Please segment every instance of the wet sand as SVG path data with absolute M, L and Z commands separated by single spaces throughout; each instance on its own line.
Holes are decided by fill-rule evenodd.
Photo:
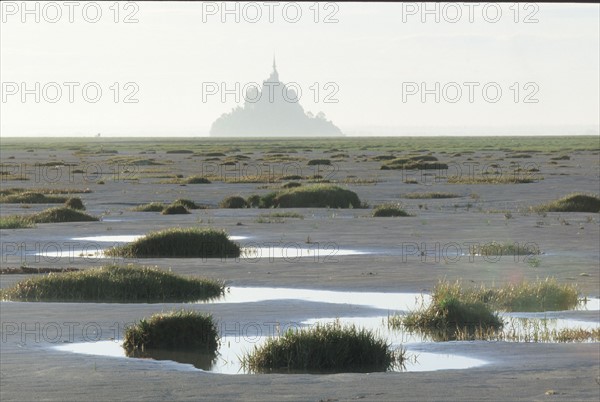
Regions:
M 400 200 L 414 217 L 400 218 L 370 218 L 370 210 L 292 209 L 305 219 L 284 218 L 285 223 L 258 223 L 258 216 L 270 211 L 255 209 L 231 210 L 193 210 L 191 215 L 173 216 L 129 211 L 133 205 L 154 201 L 168 202 L 180 197 L 215 206 L 226 196 L 267 192 L 266 183 L 215 183 L 206 185 L 159 184 L 160 179 L 142 178 L 135 182 L 117 180 L 101 185 L 78 178 L 57 183 L 35 181 L 4 181 L 1 187 L 89 187 L 94 192 L 80 195 L 91 214 L 104 215 L 101 222 L 66 224 L 39 224 L 35 229 L 2 230 L 2 267 L 30 266 L 87 268 L 121 260 L 69 257 L 59 259 L 33 255 L 52 247 L 76 249 L 106 247 L 111 243 L 71 239 L 102 235 L 135 235 L 171 226 L 195 226 L 223 228 L 232 235 L 249 237 L 238 241 L 243 245 L 258 244 L 267 247 L 311 247 L 318 254 L 302 258 L 242 258 L 238 260 L 150 259 L 136 262 L 171 269 L 177 273 L 222 279 L 232 286 L 256 286 L 375 292 L 428 292 L 440 278 L 490 284 L 526 279 L 554 277 L 561 283 L 576 283 L 583 295 L 600 297 L 600 228 L 597 213 L 549 213 L 544 216 L 526 211 L 527 207 L 577 191 L 598 193 L 598 155 L 588 151 L 574 152 L 563 168 L 547 164 L 551 156 L 536 154 L 526 163 L 537 162 L 544 180 L 529 184 L 497 185 L 404 184 L 399 171 L 379 171 L 380 162 L 340 162 L 336 177 L 378 178 L 379 183 L 348 186 L 371 205 Z M 13 303 L 1 301 L 2 338 L 0 358 L 1 400 L 185 400 L 597 400 L 600 396 L 600 350 L 597 344 L 547 344 L 491 342 L 457 342 L 422 344 L 422 352 L 451 353 L 487 360 L 487 365 L 471 369 L 426 372 L 317 375 L 224 375 L 186 370 L 159 362 L 80 355 L 51 350 L 53 342 L 119 338 L 123 325 L 163 309 L 182 308 L 182 304 Z M 297 322 L 312 318 L 375 315 L 379 310 L 336 304 L 288 300 L 237 304 L 197 304 L 184 306 L 212 313 L 229 331 L 240 331 L 252 323 Z M 537 267 L 524 257 L 503 256 L 495 262 L 454 252 L 458 244 L 466 253 L 469 241 L 535 243 L 542 249 Z M 15 156 L 14 162 L 73 159 L 71 151 L 14 151 L 2 153 L 3 162 L 8 154 Z M 187 175 L 198 171 L 197 162 L 184 155 L 158 153 L 152 157 L 175 162 L 165 167 Z M 401 193 L 442 191 L 460 194 L 462 198 L 429 200 L 401 199 Z M 15 204 L 2 204 L 1 215 L 30 213 L 48 206 L 34 205 L 26 210 Z M 600 322 L 599 312 L 572 311 L 564 314 L 569 318 Z M 501 162 L 504 152 L 486 152 L 468 156 L 476 160 Z M 0 286 L 7 287 L 28 275 L 1 275 Z M 370 254 L 335 256 L 335 248 L 364 251 Z M 25 244 L 26 256 L 10 247 Z M 415 245 L 428 250 L 425 257 L 415 250 Z M 89 163 L 107 157 L 89 157 Z M 312 153 L 306 157 L 328 156 Z M 505 209 L 513 215 L 507 220 Z

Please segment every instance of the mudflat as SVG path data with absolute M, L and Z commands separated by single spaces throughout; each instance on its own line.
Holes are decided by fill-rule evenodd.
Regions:
M 581 296 L 600 298 L 600 225 L 598 212 L 541 212 L 536 207 L 576 192 L 598 195 L 600 162 L 597 137 L 481 138 L 356 138 L 311 140 L 289 139 L 179 139 L 140 141 L 123 139 L 55 140 L 3 140 L 0 155 L 2 166 L 2 192 L 21 187 L 34 192 L 70 189 L 83 200 L 87 213 L 100 218 L 98 222 L 39 223 L 30 228 L 2 229 L 2 268 L 91 268 L 111 263 L 151 265 L 183 275 L 221 279 L 232 287 L 288 288 L 364 292 L 430 292 L 440 279 L 471 284 L 499 285 L 520 281 L 553 278 L 559 283 L 576 284 Z M 320 318 L 386 316 L 390 312 L 358 303 L 335 303 L 297 299 L 273 300 L 258 295 L 256 301 L 178 304 L 114 303 L 1 302 L 0 399 L 4 400 L 332 400 L 597 400 L 600 396 L 600 350 L 597 343 L 489 342 L 431 342 L 406 345 L 410 352 L 449 354 L 480 359 L 486 363 L 474 368 L 412 372 L 313 374 L 220 374 L 195 370 L 188 365 L 162 361 L 79 354 L 54 350 L 54 345 L 122 339 L 124 326 L 159 311 L 187 308 L 211 313 L 220 324 L 222 335 L 248 336 L 248 328 L 266 328 Z M 124 259 L 119 257 L 101 258 L 94 253 L 148 232 L 173 227 L 199 227 L 223 229 L 250 253 L 235 259 L 170 258 Z M 333 184 L 357 192 L 364 208 L 257 208 L 223 209 L 218 204 L 227 196 L 263 195 L 281 189 L 288 182 Z M 470 246 L 493 242 L 539 247 L 541 253 L 494 256 L 470 255 Z M 203 206 L 182 216 L 132 210 L 135 206 L 155 202 L 168 204 L 183 197 Z M 1 203 L 1 217 L 34 214 L 55 205 L 33 203 Z M 397 160 L 425 157 L 440 165 L 427 169 L 384 168 Z M 385 203 L 398 204 L 412 216 L 375 219 L 372 208 Z M 599 311 L 576 310 L 547 314 L 562 318 L 600 324 Z M 4 289 L 28 277 L 46 274 L 1 274 L 0 285 Z M 206 177 L 211 183 L 192 184 L 192 176 Z

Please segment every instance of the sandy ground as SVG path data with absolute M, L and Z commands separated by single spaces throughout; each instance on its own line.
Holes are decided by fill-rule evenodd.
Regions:
M 380 162 L 342 161 L 330 178 L 338 181 L 353 175 L 363 179 L 377 178 L 377 184 L 348 185 L 371 205 L 400 200 L 415 217 L 392 219 L 369 217 L 370 210 L 296 209 L 305 219 L 285 219 L 285 223 L 258 223 L 258 215 L 269 211 L 255 209 L 235 210 L 195 210 L 192 215 L 172 216 L 128 211 L 133 204 L 187 198 L 213 206 L 230 194 L 248 195 L 268 191 L 266 183 L 215 183 L 206 185 L 159 184 L 160 179 L 143 177 L 136 181 L 107 180 L 104 186 L 76 175 L 72 180 L 66 174 L 58 184 L 45 179 L 2 183 L 2 187 L 89 187 L 94 192 L 81 195 L 91 214 L 103 215 L 102 222 L 40 225 L 34 229 L 2 230 L 2 266 L 93 267 L 106 262 L 98 259 L 36 257 L 15 252 L 15 245 L 23 245 L 27 251 L 105 247 L 112 244 L 71 240 L 75 237 L 140 234 L 163 227 L 200 225 L 222 228 L 233 235 L 249 237 L 239 242 L 243 245 L 287 245 L 292 253 L 299 246 L 317 249 L 319 258 L 213 260 L 185 259 L 153 259 L 136 262 L 168 268 L 183 275 L 201 275 L 225 280 L 229 285 L 393 292 L 429 291 L 440 278 L 490 284 L 527 279 L 554 277 L 560 282 L 577 284 L 583 295 L 600 297 L 600 228 L 597 214 L 577 213 L 529 213 L 527 207 L 577 191 L 598 193 L 598 154 L 585 151 L 571 153 L 571 160 L 559 162 L 562 167 L 548 164 L 551 155 L 536 154 L 525 163 L 537 163 L 544 180 L 529 184 L 507 185 L 456 185 L 427 182 L 430 178 L 419 176 L 419 185 L 404 184 L 399 171 L 379 171 Z M 600 396 L 600 349 L 597 344 L 531 344 L 472 342 L 423 344 L 423 351 L 457 354 L 487 360 L 489 364 L 475 369 L 426 372 L 319 375 L 224 375 L 192 371 L 151 361 L 79 355 L 51 350 L 54 327 L 64 331 L 57 341 L 84 341 L 83 326 L 101 340 L 120 336 L 123 325 L 155 312 L 183 305 L 40 303 L 1 303 L 0 400 L 12 400 L 356 400 L 598 400 Z M 220 322 L 242 328 L 250 323 L 295 322 L 309 318 L 377 314 L 369 308 L 297 301 L 274 301 L 242 304 L 199 304 L 190 307 L 212 313 Z M 488 241 L 535 243 L 543 250 L 536 267 L 524 257 L 503 256 L 496 262 L 455 254 L 457 244 L 466 253 L 467 243 Z M 54 160 L 77 160 L 70 151 L 36 152 L 11 151 L 15 163 Z M 164 168 L 187 175 L 198 173 L 198 161 L 184 155 L 158 153 L 153 158 L 174 161 Z M 400 199 L 402 193 L 440 191 L 458 193 L 462 198 L 434 200 Z M 469 156 L 477 161 L 503 163 L 504 152 L 488 151 Z M 37 204 L 26 210 L 17 205 L 2 204 L 1 215 L 29 213 L 46 207 Z M 599 312 L 564 312 L 565 317 L 600 322 Z M 26 275 L 1 275 L 0 285 L 6 288 Z M 365 251 L 370 254 L 350 256 L 335 255 L 336 248 Z M 85 158 L 85 163 L 102 163 L 104 157 Z M 424 258 L 414 246 L 429 250 Z M 307 158 L 326 156 L 312 153 Z

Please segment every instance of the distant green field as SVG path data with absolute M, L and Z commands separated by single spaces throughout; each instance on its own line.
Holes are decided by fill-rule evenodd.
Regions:
M 538 151 L 549 152 L 556 151 L 599 150 L 598 136 L 542 136 L 516 137 L 484 136 L 480 137 L 360 137 L 328 138 L 229 138 L 225 139 L 201 137 L 195 138 L 152 138 L 148 139 L 126 138 L 2 138 L 2 151 L 19 150 L 49 150 L 53 151 L 68 150 L 83 154 L 113 153 L 130 151 L 163 152 L 185 149 L 196 153 L 219 152 L 300 152 L 304 150 L 323 151 L 345 150 L 366 151 L 444 151 L 449 152 L 498 150 L 509 151 Z

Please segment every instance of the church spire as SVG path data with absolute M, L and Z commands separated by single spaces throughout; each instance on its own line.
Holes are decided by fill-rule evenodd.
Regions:
M 275 54 L 273 57 L 273 71 L 276 72 L 276 65 Z

